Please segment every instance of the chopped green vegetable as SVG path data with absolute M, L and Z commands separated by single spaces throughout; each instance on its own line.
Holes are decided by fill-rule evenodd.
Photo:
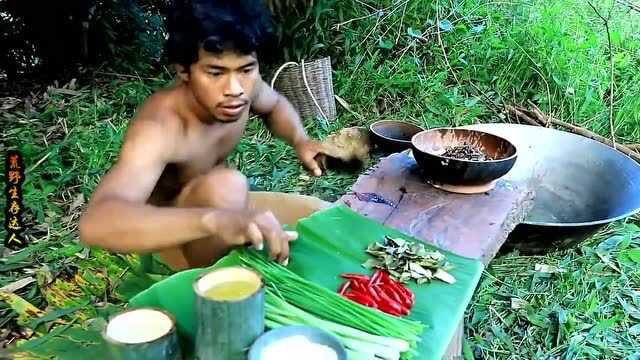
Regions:
M 450 265 L 443 254 L 438 251 L 426 251 L 424 244 L 411 242 L 403 239 L 386 236 L 384 245 L 377 242 L 369 245 L 366 252 L 374 257 L 374 259 L 368 259 L 362 266 L 369 269 L 376 268 L 386 270 L 394 280 L 405 283 L 413 279 L 419 284 L 422 284 L 436 278 L 448 283 L 455 283 L 455 278 L 445 270 L 450 269 Z

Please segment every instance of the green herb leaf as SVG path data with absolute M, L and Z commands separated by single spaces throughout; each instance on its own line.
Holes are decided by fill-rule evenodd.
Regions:
M 453 25 L 450 20 L 444 19 L 439 21 L 439 27 L 442 31 L 447 32 L 452 31 L 453 29 Z
M 383 49 L 391 50 L 393 48 L 394 44 L 389 40 L 380 38 L 378 44 L 379 47 Z
M 408 28 L 407 29 L 407 34 L 412 37 L 418 38 L 422 38 L 422 36 L 421 32 L 411 27 L 410 27 Z

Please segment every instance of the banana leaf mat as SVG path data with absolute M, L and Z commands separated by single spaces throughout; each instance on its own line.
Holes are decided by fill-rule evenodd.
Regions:
M 296 226 L 300 238 L 292 243 L 289 268 L 300 276 L 333 290 L 337 289 L 343 280 L 338 276 L 345 272 L 358 272 L 370 275 L 370 270 L 365 269 L 360 265 L 371 257 L 364 251 L 370 243 L 377 241 L 382 242 L 385 235 L 418 241 L 399 232 L 360 215 L 345 206 L 339 205 L 318 212 L 307 218 L 301 219 Z M 408 285 L 416 295 L 416 303 L 409 318 L 421 321 L 426 325 L 418 350 L 420 359 L 441 359 L 458 325 L 463 318 L 465 310 L 479 281 L 483 268 L 481 261 L 462 257 L 425 243 L 426 249 L 437 249 L 447 256 L 447 260 L 455 267 L 449 272 L 458 280 L 453 284 L 447 284 L 437 280 L 421 285 Z M 175 274 L 168 278 L 155 284 L 130 300 L 130 307 L 152 306 L 167 310 L 175 316 L 179 335 L 183 341 L 183 347 L 186 353 L 191 352 L 195 335 L 194 306 L 195 296 L 192 285 L 197 276 L 208 269 L 192 269 Z M 237 252 L 232 252 L 217 263 L 211 268 L 238 265 Z

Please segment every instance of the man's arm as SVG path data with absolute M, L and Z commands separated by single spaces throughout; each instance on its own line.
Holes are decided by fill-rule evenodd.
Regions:
M 80 220 L 79 228 L 81 242 L 88 245 L 99 246 L 115 252 L 150 252 L 182 244 L 195 239 L 204 237 L 210 234 L 200 219 L 213 210 L 204 208 L 162 208 L 145 204 L 165 167 L 173 145 L 168 139 L 172 138 L 169 130 L 158 122 L 142 119 L 133 122 L 127 133 L 119 158 L 114 166 L 104 177 L 96 189 L 87 209 Z
M 302 124 L 300 117 L 295 109 L 292 105 L 285 97 L 278 93 L 261 79 L 257 85 L 257 90 L 252 103 L 252 111 L 257 114 L 264 116 L 266 124 L 274 135 L 293 146 L 304 166 L 316 176 L 321 175 L 321 170 L 315 158 L 320 151 L 319 145 L 315 142 L 309 139 Z

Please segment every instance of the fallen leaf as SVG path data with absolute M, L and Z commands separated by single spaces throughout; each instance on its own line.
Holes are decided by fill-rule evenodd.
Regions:
M 69 212 L 70 213 L 74 212 L 77 208 L 79 208 L 83 206 L 85 202 L 85 198 L 83 194 L 81 193 L 79 194 L 78 194 L 74 200 L 74 202 L 70 205 Z
M 35 329 L 41 324 L 57 320 L 62 317 L 73 313 L 77 311 L 90 303 L 86 302 L 85 304 L 72 307 L 68 308 L 54 310 L 47 313 L 31 321 L 28 325 L 30 328 Z
M 562 273 L 567 271 L 556 266 L 543 264 L 535 264 L 535 268 L 534 268 L 536 272 L 553 274 L 554 273 Z
M 630 304 L 620 296 L 617 296 L 617 298 L 620 303 L 625 311 L 626 314 L 636 319 L 636 320 L 640 320 L 640 309 L 639 309 L 633 305 Z
M 41 316 L 43 313 L 43 311 L 33 305 L 18 295 L 13 293 L 9 293 L 0 291 L 0 300 L 6 303 L 14 311 L 18 314 L 18 324 L 25 324 L 32 318 Z
M 41 268 L 35 270 L 36 279 L 38 283 L 38 284 L 41 288 L 46 286 L 53 282 L 54 279 L 50 269 L 48 265 L 44 264 Z
M 66 95 L 77 96 L 82 94 L 82 92 L 80 91 L 73 90 L 61 88 L 52 88 L 52 87 L 48 90 L 53 93 L 57 93 Z
M 17 106 L 21 101 L 20 99 L 12 97 L 3 97 L 5 98 L 0 98 L 0 110 L 9 110 Z
M 502 342 L 506 345 L 509 350 L 514 351 L 515 349 L 511 339 L 506 333 L 503 329 L 496 325 L 491 325 L 491 329 L 494 335 Z
M 511 308 L 515 310 L 523 308 L 527 305 L 528 305 L 528 302 L 526 300 L 518 298 L 511 298 Z
M 78 258 L 83 259 L 88 259 L 90 252 L 90 248 L 84 248 L 82 251 L 78 252 L 75 254 Z
M 35 281 L 35 278 L 34 278 L 30 276 L 16 281 L 5 286 L 1 288 L 0 287 L 0 292 L 11 293 L 13 293 L 27 286 Z

